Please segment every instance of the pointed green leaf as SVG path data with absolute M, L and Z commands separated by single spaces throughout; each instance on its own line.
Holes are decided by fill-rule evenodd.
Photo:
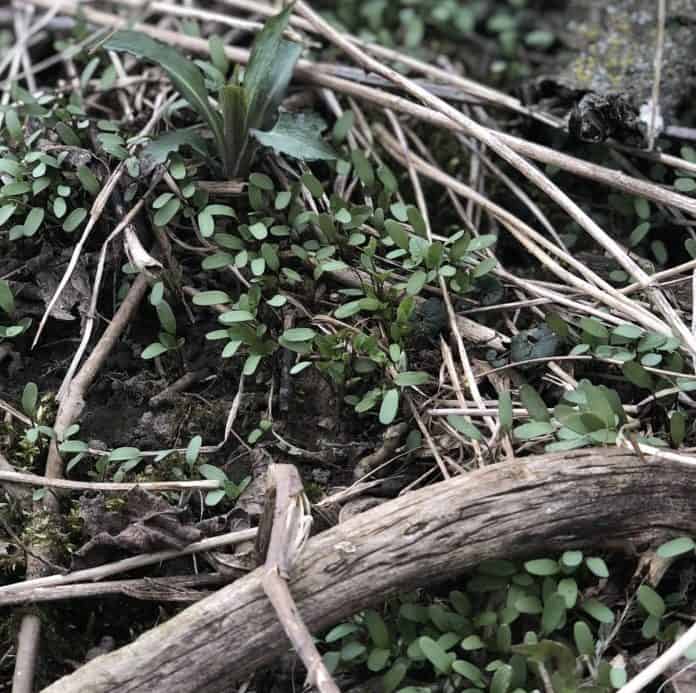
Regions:
M 124 51 L 146 60 L 157 63 L 170 78 L 174 86 L 208 125 L 212 132 L 220 153 L 224 152 L 224 141 L 221 116 L 210 105 L 203 75 L 198 67 L 172 47 L 161 43 L 140 32 L 125 30 L 114 33 L 104 44 L 105 50 Z
M 530 416 L 534 421 L 543 422 L 549 422 L 551 418 L 549 411 L 543 400 L 534 388 L 527 384 L 520 386 L 520 396 L 522 403 L 527 410 Z
M 244 175 L 251 159 L 251 152 L 248 143 L 249 134 L 246 125 L 249 105 L 247 92 L 244 87 L 232 84 L 227 84 L 220 90 L 219 99 L 222 116 L 222 124 L 224 140 L 224 153 L 223 160 L 226 173 L 230 176 L 235 175 Z
M 283 112 L 272 129 L 266 132 L 258 129 L 252 129 L 251 133 L 259 143 L 266 147 L 272 148 L 276 153 L 288 155 L 296 159 L 307 161 L 336 159 L 338 155 L 332 147 L 322 139 L 321 134 L 326 128 L 326 124 L 321 117 L 313 113 L 301 113 L 297 114 Z
M 7 315 L 11 315 L 14 312 L 15 306 L 14 298 L 8 282 L 0 279 L 0 310 L 4 311 Z
M 149 142 L 143 149 L 143 156 L 151 161 L 155 164 L 164 164 L 171 153 L 178 152 L 182 146 L 188 146 L 202 156 L 207 157 L 209 154 L 206 142 L 197 131 L 192 128 L 180 129 L 170 130 L 154 139 Z

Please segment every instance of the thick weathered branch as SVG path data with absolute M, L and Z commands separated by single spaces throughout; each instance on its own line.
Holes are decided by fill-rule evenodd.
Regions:
M 661 535 L 696 532 L 696 468 L 654 458 L 643 461 L 631 452 L 615 449 L 595 449 L 533 457 L 495 465 L 416 491 L 375 508 L 311 539 L 293 570 L 289 584 L 305 625 L 314 633 L 391 594 L 414 587 L 453 578 L 486 558 L 529 556 L 572 547 L 599 546 L 612 542 L 648 542 Z M 97 659 L 45 689 L 47 693 L 131 693 L 143 691 L 169 693 L 229 691 L 230 682 L 274 660 L 290 646 L 261 585 L 262 568 L 192 606 L 129 645 Z

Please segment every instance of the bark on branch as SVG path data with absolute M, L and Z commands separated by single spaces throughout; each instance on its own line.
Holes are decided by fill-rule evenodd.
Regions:
M 395 592 L 454 578 L 486 558 L 531 556 L 574 547 L 602 546 L 612 542 L 643 543 L 665 535 L 696 533 L 696 468 L 651 457 L 644 462 L 631 452 L 615 449 L 597 449 L 539 456 L 499 464 L 419 490 L 379 506 L 311 539 L 293 569 L 289 585 L 303 620 L 314 633 Z M 232 681 L 275 659 L 290 646 L 262 588 L 262 568 L 192 606 L 129 645 L 95 660 L 44 690 L 48 693 L 183 693 L 227 691 Z

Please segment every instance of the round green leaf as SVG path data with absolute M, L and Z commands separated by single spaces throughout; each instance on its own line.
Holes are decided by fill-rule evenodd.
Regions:
M 520 613 L 529 614 L 538 614 L 542 613 L 543 607 L 539 598 L 531 595 L 524 595 L 515 600 L 514 606 Z
M 542 628 L 545 633 L 550 633 L 557 629 L 563 621 L 566 610 L 566 602 L 564 597 L 560 594 L 552 594 L 545 602 L 542 617 Z
M 623 338 L 633 340 L 640 338 L 644 334 L 644 330 L 632 324 L 627 323 L 616 326 L 612 331 L 612 335 Z
M 228 303 L 232 300 L 226 292 L 217 290 L 213 290 L 209 291 L 203 291 L 193 296 L 193 304 L 200 306 L 208 306 Z
M 548 408 L 539 394 L 534 388 L 527 384 L 523 384 L 520 388 L 520 399 L 527 410 L 531 418 L 536 422 L 549 422 L 551 418 Z
M 601 623 L 610 624 L 614 622 L 614 615 L 612 611 L 597 599 L 592 598 L 583 602 L 581 606 L 584 611 Z
M 375 672 L 382 671 L 388 662 L 391 654 L 390 650 L 386 649 L 374 648 L 369 654 L 367 662 L 367 667 L 370 671 Z
M 390 639 L 387 627 L 383 619 L 377 611 L 370 609 L 365 612 L 364 616 L 367 629 L 372 641 L 378 648 L 387 649 L 390 647 Z
M 566 606 L 569 609 L 574 607 L 577 601 L 578 591 L 578 587 L 576 581 L 571 578 L 566 578 L 558 582 L 557 592 L 564 598 Z
M 603 559 L 596 557 L 591 557 L 584 560 L 589 570 L 595 575 L 601 578 L 605 578 L 609 577 L 609 573 L 608 568 L 605 563 Z
M 367 649 L 362 643 L 353 640 L 346 643 L 341 650 L 341 658 L 345 661 L 350 661 L 362 655 Z
M 582 318 L 580 321 L 580 326 L 583 330 L 585 332 L 591 336 L 601 340 L 607 339 L 609 335 L 606 327 L 598 320 L 594 318 Z
M 461 433 L 467 438 L 475 440 L 481 440 L 482 436 L 480 431 L 468 420 L 464 416 L 454 415 L 447 415 L 447 422 L 456 430 Z
M 587 624 L 583 621 L 579 621 L 574 624 L 573 630 L 575 643 L 579 653 L 584 655 L 591 656 L 595 655 L 595 645 L 591 630 Z
M 282 335 L 283 339 L 289 342 L 303 342 L 311 340 L 316 336 L 316 332 L 312 329 L 308 328 L 291 328 L 284 331 Z
M 656 591 L 646 584 L 642 584 L 637 591 L 637 597 L 639 602 L 648 613 L 648 614 L 660 619 L 664 614 L 666 609 L 665 604 L 661 596 Z
M 477 667 L 469 662 L 464 660 L 455 660 L 451 666 L 453 671 L 463 676 L 476 685 L 483 688 L 485 684 L 481 670 Z
M 481 649 L 487 646 L 485 644 L 478 635 L 472 635 L 467 637 L 461 641 L 460 645 L 465 651 Z
M 233 310 L 222 314 L 219 318 L 219 321 L 224 324 L 229 324 L 252 321 L 256 318 L 248 311 L 244 310 Z
M 284 209 L 288 206 L 290 202 L 293 194 L 289 191 L 280 191 L 276 196 L 274 204 L 276 210 L 280 211 Z
M 142 452 L 138 448 L 132 447 L 122 447 L 114 449 L 110 454 L 108 459 L 111 461 L 124 461 L 136 459 L 142 457 Z
M 270 177 L 265 174 L 259 173 L 252 173 L 249 177 L 249 183 L 263 190 L 271 192 L 274 190 L 274 186 L 273 182 Z
M 8 282 L 0 279 L 0 310 L 4 311 L 7 315 L 11 315 L 14 312 L 15 306 L 14 298 Z
M 610 681 L 613 688 L 618 689 L 622 688 L 626 684 L 627 680 L 627 675 L 625 667 L 612 667 L 610 671 Z
M 503 665 L 496 669 L 496 670 L 491 681 L 490 688 L 490 693 L 505 693 L 509 690 L 512 679 L 513 669 L 508 665 Z
M 199 230 L 203 237 L 209 237 L 213 235 L 215 230 L 215 224 L 214 217 L 205 209 L 199 213 L 197 218 Z
M 581 564 L 583 557 L 583 552 L 575 550 L 577 551 L 567 551 L 563 553 L 560 560 L 561 560 L 562 565 L 568 568 L 575 568 Z
M 185 458 L 188 465 L 191 466 L 195 463 L 198 457 L 202 443 L 202 439 L 200 435 L 197 435 L 192 438 L 187 447 L 185 455 Z
M 210 464 L 202 464 L 197 467 L 198 471 L 205 479 L 222 482 L 227 482 L 228 478 L 225 472 L 221 469 Z
M 38 388 L 36 384 L 32 382 L 28 382 L 24 387 L 21 401 L 23 410 L 28 416 L 33 418 L 36 411 L 36 406 L 38 399 Z
M 401 387 L 414 386 L 422 385 L 426 383 L 430 380 L 430 376 L 426 373 L 421 371 L 405 371 L 407 372 L 398 373 L 394 379 L 394 382 Z
M 557 574 L 559 571 L 559 567 L 557 561 L 550 559 L 538 559 L 525 562 L 525 568 L 530 574 L 540 576 L 549 576 Z
M 696 546 L 694 540 L 689 537 L 679 537 L 662 544 L 657 550 L 657 554 L 662 558 L 669 558 L 687 553 L 693 551 Z
M 383 397 L 380 409 L 379 416 L 380 423 L 387 425 L 393 422 L 397 415 L 399 406 L 399 389 L 394 388 L 387 391 Z
M 403 250 L 409 251 L 409 237 L 403 225 L 396 221 L 389 219 L 384 222 L 384 229 L 397 246 Z
M 516 427 L 513 432 L 515 437 L 521 440 L 527 440 L 552 433 L 555 429 L 554 425 L 549 422 L 531 422 Z
M 177 198 L 172 198 L 162 207 L 155 213 L 153 221 L 156 226 L 163 227 L 169 223 L 177 213 L 181 206 L 181 201 Z
M 408 670 L 408 663 L 402 660 L 399 660 L 393 664 L 389 671 L 385 674 L 382 680 L 382 684 L 384 693 L 394 693 L 403 680 Z
M 148 360 L 157 357 L 169 350 L 164 346 L 158 342 L 151 344 L 145 348 L 141 354 L 141 358 Z
M 452 661 L 450 657 L 435 640 L 427 636 L 423 636 L 418 639 L 418 643 L 422 652 L 438 671 L 442 673 L 446 673 L 450 670 Z
M 205 506 L 211 507 L 216 505 L 225 497 L 226 493 L 224 489 L 217 489 L 219 490 L 214 490 L 207 493 L 205 499 Z
M 638 387 L 649 390 L 653 390 L 654 388 L 653 378 L 642 366 L 635 361 L 628 361 L 622 365 L 623 374 L 630 382 Z
M 412 274 L 407 283 L 406 291 L 408 295 L 414 296 L 420 293 L 425 284 L 427 278 L 425 272 L 421 270 L 417 270 Z
M 509 432 L 512 428 L 513 422 L 513 411 L 511 397 L 509 391 L 507 390 L 500 393 L 498 403 L 500 422 L 502 429 Z

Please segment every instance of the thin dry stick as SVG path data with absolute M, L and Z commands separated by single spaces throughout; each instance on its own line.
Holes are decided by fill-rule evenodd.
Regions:
M 110 242 L 130 225 L 142 208 L 161 178 L 161 174 L 156 174 L 151 182 L 150 187 L 132 208 L 127 213 L 103 243 L 101 248 L 91 296 L 88 314 L 84 326 L 80 343 L 75 353 L 57 394 L 58 401 L 62 400 L 69 388 L 70 384 L 89 343 L 96 320 L 98 296 L 106 260 L 106 253 Z
M 690 628 L 666 651 L 651 664 L 618 691 L 618 693 L 638 693 L 644 690 L 648 685 L 682 657 L 685 653 L 696 641 L 696 624 Z
M 307 681 L 316 686 L 321 693 L 341 693 L 327 669 L 315 645 L 311 634 L 300 616 L 287 583 L 292 568 L 308 538 L 311 525 L 310 504 L 305 495 L 297 468 L 292 465 L 270 465 L 268 472 L 266 504 L 273 504 L 272 525 L 270 529 L 270 540 L 262 578 L 263 589 L 273 606 L 284 630 L 307 669 Z M 262 537 L 267 529 L 262 526 L 260 532 Z M 263 517 L 270 518 L 267 509 Z
M 125 171 L 125 163 L 121 162 L 110 176 L 95 199 L 89 214 L 89 218 L 80 238 L 74 247 L 69 261 L 63 276 L 46 307 L 38 326 L 36 334 L 31 344 L 32 349 L 36 346 L 52 310 L 60 297 L 77 265 L 78 260 L 87 241 L 98 220 L 101 216 L 111 194 Z
M 696 259 L 695 259 L 653 274 L 650 277 L 652 283 L 656 283 L 663 282 L 664 280 L 690 270 L 696 269 Z M 639 284 L 634 283 L 620 289 L 621 293 L 628 294 L 632 293 L 642 288 Z
M 658 8 L 656 32 L 656 46 L 654 62 L 654 73 L 652 90 L 650 118 L 648 136 L 648 149 L 653 150 L 656 136 L 657 117 L 659 113 L 659 104 L 663 57 L 665 38 L 666 12 L 666 0 L 658 0 Z
M 16 11 L 14 15 L 14 22 L 15 36 L 19 45 L 21 45 L 21 61 L 25 76 L 27 87 L 30 93 L 37 93 L 37 87 L 30 56 L 28 49 L 28 42 L 27 38 L 29 15 L 33 13 L 33 8 L 26 8 L 24 13 Z
M 142 274 L 138 274 L 124 299 L 90 355 L 70 384 L 65 397 L 59 407 L 54 425 L 54 429 L 59 437 L 79 416 L 85 404 L 86 392 L 96 377 L 101 367 L 135 313 L 148 287 L 148 279 Z M 63 463 L 55 439 L 50 444 L 46 468 L 46 477 L 62 477 Z
M 223 575 L 215 573 L 180 577 L 168 577 L 121 580 L 49 587 L 40 587 L 23 593 L 4 595 L 0 600 L 0 604 L 7 606 L 86 598 L 111 594 L 121 594 L 132 598 L 144 600 L 189 602 L 196 601 L 207 594 L 194 589 L 199 587 L 225 585 L 234 579 L 234 575 Z
M 86 482 L 69 480 L 61 478 L 53 478 L 32 474 L 0 469 L 0 483 L 21 484 L 47 488 L 56 488 L 74 491 L 101 491 L 118 493 L 131 491 L 137 488 L 153 492 L 163 491 L 190 490 L 212 490 L 224 487 L 224 482 L 213 480 L 187 481 L 178 482 L 174 481 L 143 482 L 139 483 L 119 482 Z
M 12 682 L 12 693 L 33 693 L 33 684 L 40 639 L 41 620 L 38 614 L 31 613 L 25 615 L 22 619 L 17 640 L 17 651 Z
M 496 271 L 497 276 L 531 294 L 537 296 L 547 299 L 549 303 L 554 303 L 565 306 L 576 312 L 594 316 L 605 322 L 618 325 L 624 323 L 625 319 L 606 312 L 586 303 L 570 298 L 566 295 L 552 289 L 547 288 L 543 283 L 524 279 L 502 269 L 498 268 Z
M 422 434 L 431 453 L 436 461 L 442 475 L 445 480 L 450 479 L 451 475 L 447 469 L 447 465 L 440 454 L 427 426 L 425 424 L 412 398 L 408 392 L 404 392 L 404 397 L 415 420 Z
M 441 337 L 440 343 L 442 356 L 462 411 L 467 408 L 467 402 L 464 396 L 462 388 L 451 351 L 445 340 Z M 484 466 L 484 461 L 483 456 L 479 442 L 473 438 L 470 440 L 479 467 Z M 470 418 L 464 415 L 469 423 L 471 423 Z M 485 416 L 488 422 L 489 417 Z
M 256 528 L 228 533 L 205 539 L 191 544 L 179 550 L 175 549 L 134 556 L 111 563 L 96 567 L 77 571 L 61 575 L 52 575 L 0 587 L 0 605 L 4 595 L 23 593 L 41 587 L 47 587 L 65 585 L 100 580 L 106 577 L 179 557 L 212 550 L 253 540 L 257 532 Z

